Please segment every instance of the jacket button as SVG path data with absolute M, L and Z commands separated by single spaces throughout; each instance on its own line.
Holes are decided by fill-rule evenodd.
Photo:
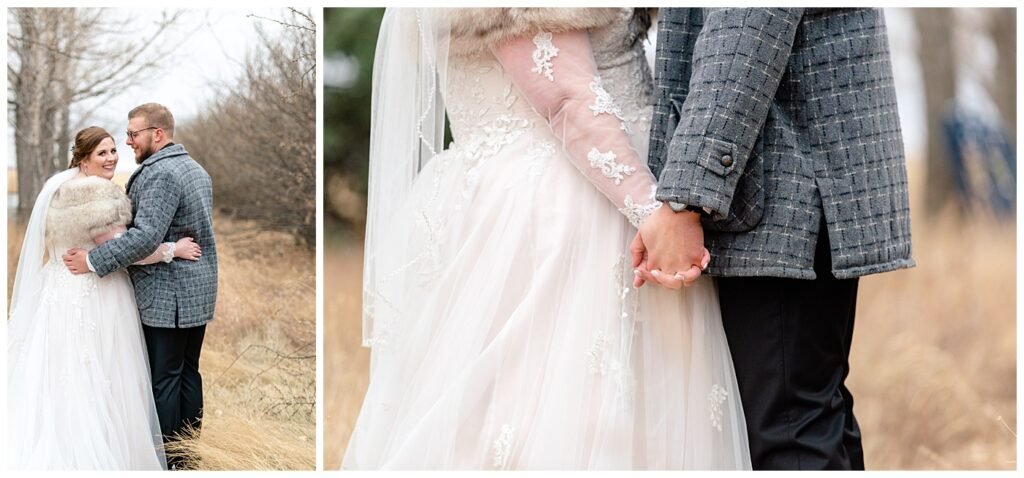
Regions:
M 730 155 L 726 154 L 721 157 L 720 161 L 722 165 L 726 167 L 730 167 L 733 163 L 733 159 Z

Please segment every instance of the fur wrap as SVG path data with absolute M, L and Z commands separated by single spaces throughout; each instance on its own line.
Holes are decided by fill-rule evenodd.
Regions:
M 131 203 L 123 189 L 111 181 L 96 176 L 69 180 L 61 186 L 52 199 L 48 209 L 46 227 L 46 240 L 48 244 L 90 244 L 93 238 L 106 232 L 116 225 L 128 225 L 132 219 Z
M 450 54 L 468 56 L 489 51 L 490 47 L 512 38 L 525 35 L 532 35 L 541 30 L 554 33 L 603 27 L 615 21 L 623 13 L 621 8 L 458 8 L 447 10 L 450 19 L 451 29 Z

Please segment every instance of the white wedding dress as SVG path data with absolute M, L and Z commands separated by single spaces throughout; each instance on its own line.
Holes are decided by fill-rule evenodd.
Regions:
M 634 290 L 628 246 L 636 232 L 630 221 L 639 222 L 653 210 L 652 178 L 644 162 L 650 118 L 651 77 L 630 8 L 613 23 L 597 29 L 577 36 L 539 32 L 519 45 L 486 53 L 449 57 L 445 102 L 454 140 L 449 149 L 429 160 L 416 178 L 408 198 L 374 234 L 368 250 L 364 304 L 366 345 L 372 346 L 370 384 L 344 459 L 343 469 L 741 469 L 750 467 L 743 416 L 713 281 L 706 278 L 679 292 L 648 286 Z M 547 109 L 545 93 L 565 88 L 586 93 L 576 105 L 573 96 L 556 100 L 558 108 Z
M 71 275 L 60 256 L 71 247 L 94 248 L 91 238 L 96 232 L 113 223 L 126 223 L 123 211 L 131 209 L 123 190 L 107 180 L 97 178 L 69 179 L 77 170 L 59 174 L 48 182 L 33 212 L 22 253 L 8 328 L 8 468 L 22 470 L 157 470 L 165 468 L 159 424 L 153 399 L 147 356 L 132 285 L 126 271 L 120 270 L 101 278 L 95 274 Z M 45 240 L 45 252 L 49 259 L 43 265 L 38 243 Z M 43 237 L 39 237 L 41 221 L 45 221 Z M 48 187 L 54 198 L 48 201 L 45 192 Z

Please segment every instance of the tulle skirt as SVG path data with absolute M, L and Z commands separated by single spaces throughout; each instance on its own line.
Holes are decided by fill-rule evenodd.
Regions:
M 147 356 L 132 285 L 126 273 L 119 271 L 102 278 L 92 274 L 73 276 L 59 260 L 44 265 L 42 301 L 35 316 L 17 317 L 8 322 L 8 468 L 39 470 L 157 470 L 165 468 L 159 424 L 153 399 Z
M 457 145 L 431 161 L 417 179 L 411 200 L 386 228 L 387 246 L 377 251 L 363 301 L 370 314 L 366 342 L 372 346 L 370 384 L 343 462 L 343 469 L 742 469 L 750 467 L 745 426 L 730 356 L 722 326 L 715 283 L 708 278 L 685 290 L 671 291 L 649 286 L 634 290 L 628 248 L 636 229 L 554 148 L 537 147 L 545 141 L 545 128 L 505 146 L 498 155 L 483 157 Z

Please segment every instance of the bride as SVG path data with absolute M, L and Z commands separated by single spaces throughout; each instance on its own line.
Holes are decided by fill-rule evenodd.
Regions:
M 130 280 L 124 270 L 101 278 L 94 274 L 72 275 L 61 260 L 63 252 L 76 246 L 90 249 L 124 231 L 131 218 L 131 205 L 123 190 L 111 181 L 118 158 L 113 136 L 100 127 L 90 127 L 76 133 L 70 168 L 48 179 L 34 204 L 25 235 L 15 280 L 8 330 L 8 462 L 11 469 L 118 470 L 162 469 L 166 467 L 139 316 Z M 196 260 L 201 250 L 189 237 L 173 243 L 165 243 L 138 265 L 181 259 Z
M 635 289 L 628 247 L 642 221 L 660 205 L 653 197 L 654 179 L 646 165 L 651 79 L 642 44 L 651 19 L 645 9 L 389 9 L 385 15 L 375 60 L 368 222 L 364 279 L 364 343 L 372 348 L 370 383 L 342 465 L 347 469 L 744 469 L 750 467 L 744 420 L 713 281 L 704 277 L 682 291 Z M 442 148 L 446 112 L 454 142 Z

